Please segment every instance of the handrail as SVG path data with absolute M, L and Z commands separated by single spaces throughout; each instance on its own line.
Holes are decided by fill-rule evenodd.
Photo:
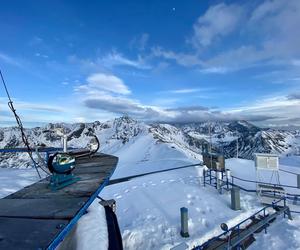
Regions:
M 212 238 L 201 245 L 193 249 L 203 249 L 204 247 L 226 235 L 230 232 L 232 233 L 235 230 L 240 230 L 240 226 L 249 220 L 250 220 L 256 216 L 257 215 L 263 212 L 265 217 L 266 215 L 266 209 L 273 207 L 272 208 L 276 207 L 277 206 L 275 205 L 282 201 L 284 201 L 284 207 L 286 206 L 285 203 L 285 197 L 282 197 L 282 198 L 271 204 L 264 207 L 250 216 L 245 219 L 239 223 L 230 228 L 226 231 Z M 229 241 L 230 243 L 230 238 Z
M 293 172 L 287 170 L 279 169 L 279 171 L 285 172 L 290 174 L 297 175 L 299 175 L 297 173 L 293 173 Z
M 224 182 L 226 184 L 237 187 L 246 192 L 256 193 L 258 191 L 255 189 L 248 189 L 237 184 L 233 183 L 233 179 L 235 178 L 240 180 L 243 181 L 248 182 L 266 184 L 270 184 L 268 183 L 258 182 L 249 180 L 245 180 L 241 178 L 233 176 L 230 177 L 232 177 L 232 181 L 228 180 Z M 300 194 L 297 194 L 285 193 L 285 196 L 283 196 L 287 199 L 285 200 L 296 201 L 294 200 L 300 198 Z M 211 176 L 208 174 L 209 175 L 204 176 L 209 178 L 212 180 L 217 180 L 217 177 L 215 176 Z M 213 184 L 208 181 L 205 181 L 205 184 L 207 184 L 211 186 L 215 187 L 217 186 Z M 274 191 L 269 191 L 266 193 L 274 193 Z M 290 211 L 296 213 L 300 213 L 300 212 L 294 211 Z M 207 173 L 209 173 L 208 170 Z M 276 194 L 276 191 L 275 192 Z
M 28 149 L 26 148 L 2 148 L 1 150 L 0 148 L 0 153 L 24 153 L 28 152 Z M 60 147 L 37 147 L 39 152 L 47 152 L 45 153 L 49 152 L 54 151 L 59 151 L 64 150 Z
M 283 184 L 278 184 L 270 183 L 262 182 L 258 181 L 248 180 L 238 177 L 232 175 L 231 177 L 235 179 L 236 179 L 246 182 L 260 184 L 271 185 L 279 187 L 283 187 L 294 188 L 298 189 L 298 187 L 294 186 L 287 185 Z

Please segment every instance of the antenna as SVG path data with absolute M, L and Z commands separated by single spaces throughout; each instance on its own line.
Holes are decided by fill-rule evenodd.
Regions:
M 212 169 L 212 142 L 211 127 L 211 122 L 209 122 L 209 136 L 210 140 L 209 138 L 210 142 L 210 148 L 209 146 L 210 152 L 210 166 Z
M 236 144 L 236 158 L 239 158 L 239 147 L 238 140 L 239 138 L 237 134 Z M 237 133 L 237 129 L 236 132 Z

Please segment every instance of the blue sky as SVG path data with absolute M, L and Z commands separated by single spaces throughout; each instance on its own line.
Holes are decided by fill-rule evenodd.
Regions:
M 299 29 L 300 17 L 300 0 L 248 1 L 121 1 L 3 1 L 0 11 L 0 64 L 16 107 L 26 125 L 60 121 L 69 122 L 100 121 L 126 114 L 145 121 L 186 122 L 245 119 L 262 126 L 300 125 L 299 111 L 300 105 L 300 33 Z M 0 118 L 2 125 L 10 124 L 13 119 L 6 107 L 7 97 L 2 89 Z

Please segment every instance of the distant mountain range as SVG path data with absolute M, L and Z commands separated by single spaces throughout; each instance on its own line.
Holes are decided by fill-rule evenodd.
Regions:
M 50 146 L 61 147 L 61 137 L 56 134 L 55 129 L 62 128 L 68 136 L 68 145 L 74 147 L 85 147 L 95 133 L 100 139 L 101 145 L 100 150 L 107 153 L 118 154 L 127 144 L 132 146 L 138 138 L 143 137 L 151 138 L 152 147 L 158 144 L 164 144 L 173 150 L 179 151 L 194 159 L 198 159 L 202 151 L 203 147 L 211 142 L 213 151 L 223 153 L 226 158 L 235 157 L 237 153 L 237 139 L 238 141 L 238 154 L 240 158 L 252 159 L 254 153 L 263 153 L 294 154 L 300 149 L 300 134 L 299 130 L 285 130 L 263 129 L 245 121 L 221 122 L 211 122 L 180 124 L 162 124 L 158 123 L 150 124 L 146 124 L 125 116 L 106 122 L 81 123 L 71 124 L 61 123 L 49 124 L 43 127 L 38 127 L 26 130 L 27 135 L 32 147 L 39 146 Z M 0 148 L 23 147 L 18 128 L 14 127 L 0 128 Z M 26 167 L 30 164 L 26 155 L 22 154 L 2 154 L 0 157 L 0 167 L 9 166 L 16 166 L 11 162 L 19 161 L 17 165 Z

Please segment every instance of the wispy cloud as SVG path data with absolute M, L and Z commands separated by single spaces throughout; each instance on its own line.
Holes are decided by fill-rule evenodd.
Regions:
M 113 68 L 123 66 L 135 68 L 141 70 L 149 70 L 152 68 L 141 55 L 137 55 L 137 59 L 131 59 L 118 52 L 114 50 L 102 56 L 99 56 L 93 59 L 87 58 L 89 59 L 85 59 L 79 58 L 75 55 L 69 56 L 68 61 L 71 63 L 75 64 L 79 64 L 83 69 L 87 69 L 93 71 L 95 71 L 101 69 L 107 69 L 112 70 Z
M 193 45 L 194 50 L 179 51 L 173 51 L 159 47 L 155 47 L 152 51 L 153 56 L 175 61 L 178 64 L 185 67 L 195 67 L 199 68 L 201 73 L 208 74 L 224 74 L 252 67 L 275 66 L 281 66 L 288 70 L 292 67 L 299 65 L 300 51 L 300 37 L 297 32 L 300 21 L 300 2 L 296 0 L 287 1 L 281 0 L 275 1 L 264 1 L 256 5 L 252 5 L 243 3 L 229 4 L 222 3 L 209 7 L 207 11 L 199 17 L 193 26 L 193 35 L 187 38 L 187 42 Z M 249 41 L 249 37 L 255 37 L 255 40 Z M 220 45 L 226 43 L 226 47 Z M 210 47 L 209 53 L 206 49 Z
M 212 6 L 208 9 L 205 14 L 199 17 L 197 21 L 193 26 L 194 34 L 190 40 L 193 45 L 197 48 L 205 47 L 210 45 L 218 39 L 223 37 L 231 33 L 237 29 L 237 27 L 241 25 L 241 21 L 243 17 L 243 9 L 241 6 L 233 4 L 227 5 L 223 3 Z
M 138 56 L 137 60 L 128 59 L 121 54 L 116 52 L 112 52 L 101 58 L 98 58 L 98 63 L 102 63 L 104 65 L 108 67 L 121 66 L 119 65 L 134 67 L 134 68 L 143 69 L 150 69 L 151 67 L 145 63 L 141 56 Z
M 0 52 L 0 61 L 2 61 L 7 64 L 8 64 L 21 68 L 23 68 L 22 64 L 19 59 L 12 57 L 4 53 Z
M 186 94 L 195 93 L 203 91 L 207 91 L 207 89 L 195 88 L 186 88 L 184 89 L 180 89 L 167 91 L 167 92 L 175 94 Z
M 87 84 L 85 84 L 75 87 L 76 92 L 83 91 L 89 94 L 89 95 L 96 94 L 100 91 L 108 91 L 114 93 L 125 95 L 130 94 L 131 92 L 127 86 L 123 81 L 123 80 L 114 75 L 101 73 L 97 73 L 90 75 L 87 79 Z
M 131 48 L 135 48 L 141 51 L 144 51 L 146 47 L 149 40 L 149 36 L 150 37 L 148 33 L 144 33 L 138 36 L 135 36 L 130 42 L 130 44 L 129 44 Z
M 180 65 L 187 67 L 195 66 L 199 66 L 203 65 L 203 63 L 195 53 L 191 54 L 183 53 L 177 53 L 173 51 L 169 51 L 164 49 L 160 47 L 153 47 L 152 50 L 152 56 L 156 57 L 160 57 L 169 60 L 173 60 L 177 62 Z

